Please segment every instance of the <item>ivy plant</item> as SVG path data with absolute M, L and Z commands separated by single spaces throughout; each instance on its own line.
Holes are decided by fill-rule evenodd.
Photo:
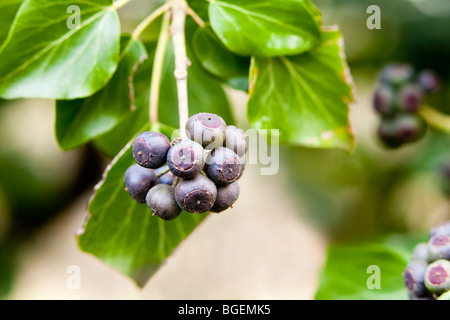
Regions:
M 355 142 L 349 121 L 349 106 L 353 101 L 353 82 L 345 59 L 342 35 L 337 26 L 324 26 L 320 11 L 308 0 L 170 0 L 162 2 L 129 33 L 122 32 L 119 16 L 121 7 L 134 4 L 132 0 L 16 0 L 12 1 L 0 0 L 0 97 L 4 99 L 43 98 L 55 100 L 56 115 L 55 130 L 56 140 L 64 151 L 90 143 L 113 159 L 95 189 L 89 203 L 85 224 L 77 238 L 80 249 L 97 257 L 134 280 L 139 286 L 143 286 L 169 255 L 205 218 L 207 214 L 184 215 L 173 221 L 163 221 L 154 217 L 146 206 L 133 202 L 124 189 L 123 174 L 132 163 L 130 143 L 139 132 L 146 130 L 160 131 L 170 137 L 174 129 L 183 128 L 188 116 L 200 112 L 211 112 L 219 115 L 230 125 L 235 121 L 225 88 L 230 86 L 248 93 L 247 115 L 248 123 L 256 129 L 278 129 L 281 143 L 318 148 L 333 148 L 351 151 Z M 159 32 L 146 41 L 143 32 L 150 29 Z

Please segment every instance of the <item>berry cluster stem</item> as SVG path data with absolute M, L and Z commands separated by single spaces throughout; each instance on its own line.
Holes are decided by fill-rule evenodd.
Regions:
M 150 88 L 149 109 L 149 113 L 150 121 L 153 125 L 157 125 L 158 121 L 158 112 L 159 100 L 160 86 L 164 62 L 164 58 L 168 42 L 169 37 L 169 33 L 170 11 L 166 11 L 163 17 L 163 21 L 161 26 L 161 30 L 159 35 L 158 42 L 155 54 L 152 72 Z
M 172 0 L 172 23 L 170 27 L 174 51 L 175 61 L 175 68 L 174 75 L 176 80 L 177 86 L 180 132 L 181 139 L 187 139 L 185 127 L 189 117 L 188 106 L 187 75 L 188 75 L 187 68 L 189 67 L 190 63 L 186 53 L 185 34 L 185 23 L 188 6 L 185 0 Z
M 445 132 L 450 133 L 450 116 L 442 113 L 435 109 L 430 106 L 424 106 L 419 109 L 419 111 L 420 115 L 426 120 L 428 124 L 435 128 Z
M 118 0 L 114 1 L 113 6 L 115 10 L 116 8 L 116 10 L 127 4 L 127 3 L 131 1 L 132 0 Z

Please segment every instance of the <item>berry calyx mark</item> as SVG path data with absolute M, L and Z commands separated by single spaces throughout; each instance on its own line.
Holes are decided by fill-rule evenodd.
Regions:
M 444 267 L 440 266 L 442 265 L 438 265 L 433 267 L 429 270 L 428 277 L 429 281 L 433 284 L 436 285 L 440 285 L 446 282 L 449 275 L 448 274 Z
M 208 208 L 212 206 L 214 199 L 214 198 L 211 193 L 205 190 L 194 190 L 186 195 L 184 199 L 184 205 L 185 207 L 190 209 L 191 212 L 197 213 L 204 212 L 206 207 L 207 208 Z
M 136 139 L 133 144 L 133 148 L 136 150 L 140 150 L 136 153 L 135 160 L 140 164 L 146 164 L 150 161 L 152 156 L 151 153 L 151 149 L 147 142 L 143 139 Z
M 450 243 L 450 238 L 446 236 L 436 236 L 432 237 L 431 241 L 434 246 L 444 246 Z

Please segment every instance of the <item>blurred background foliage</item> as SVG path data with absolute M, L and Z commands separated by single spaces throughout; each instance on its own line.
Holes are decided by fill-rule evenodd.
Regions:
M 356 86 L 357 103 L 351 106 L 351 117 L 356 137 L 356 147 L 351 156 L 341 151 L 311 149 L 292 146 L 281 146 L 281 168 L 290 178 L 290 185 L 285 187 L 299 203 L 298 212 L 314 222 L 330 240 L 367 240 L 383 234 L 396 233 L 426 233 L 429 227 L 438 221 L 450 217 L 448 202 L 439 188 L 438 166 L 450 156 L 450 136 L 429 129 L 427 137 L 416 144 L 394 151 L 384 150 L 375 137 L 376 119 L 370 105 L 378 71 L 386 63 L 397 61 L 410 63 L 418 70 L 431 67 L 445 80 L 445 87 L 431 98 L 429 103 L 450 115 L 449 65 L 450 49 L 450 3 L 446 0 L 314 0 L 313 3 L 323 12 L 325 25 L 338 24 L 343 33 L 348 61 Z M 53 132 L 54 112 L 43 105 L 48 105 L 39 100 L 27 101 L 0 101 L 0 297 L 5 296 L 13 284 L 16 258 L 22 246 L 32 234 L 60 212 L 82 193 L 88 192 L 99 179 L 109 158 L 92 144 L 69 152 L 62 153 L 56 145 Z M 124 7 L 121 15 L 124 31 L 131 30 L 158 2 L 135 0 L 136 4 Z M 381 30 L 369 30 L 366 26 L 367 6 L 377 4 L 381 9 Z M 236 110 L 237 123 L 246 127 L 245 110 Z M 145 41 L 154 41 L 156 32 L 152 26 L 145 35 Z

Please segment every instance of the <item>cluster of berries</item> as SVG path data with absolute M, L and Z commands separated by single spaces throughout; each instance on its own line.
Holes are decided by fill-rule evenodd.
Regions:
M 438 90 L 440 86 L 440 81 L 436 74 L 430 70 L 424 70 L 416 74 L 411 66 L 407 64 L 395 63 L 384 67 L 381 72 L 379 78 L 379 84 L 373 96 L 373 105 L 375 110 L 379 115 L 381 120 L 378 127 L 378 135 L 381 141 L 389 148 L 397 148 L 407 143 L 411 143 L 420 139 L 426 133 L 426 123 L 417 112 L 422 105 L 425 95 L 432 93 Z
M 165 135 L 158 132 L 147 131 L 139 134 L 133 142 L 132 148 L 133 156 L 137 164 L 131 165 L 125 173 L 124 178 L 126 189 L 134 200 L 140 203 L 146 203 L 154 214 L 165 220 L 170 220 L 179 216 L 182 210 L 195 213 L 203 213 L 209 211 L 218 213 L 228 209 L 238 198 L 240 190 L 237 180 L 241 177 L 244 169 L 245 157 L 248 146 L 243 130 L 231 125 L 227 126 L 224 120 L 217 115 L 209 113 L 201 113 L 191 116 L 188 120 L 185 128 L 188 139 L 175 138 L 171 143 Z
M 428 242 L 421 243 L 417 244 L 413 251 L 411 262 L 407 266 L 403 275 L 404 283 L 408 291 L 410 300 L 421 300 L 450 299 L 450 221 L 446 221 L 438 225 L 431 229 Z

